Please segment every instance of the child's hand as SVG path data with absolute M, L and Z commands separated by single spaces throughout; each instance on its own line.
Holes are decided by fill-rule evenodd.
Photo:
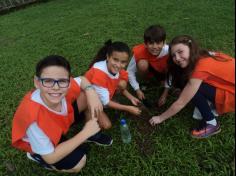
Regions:
M 156 116 L 152 117 L 149 121 L 149 123 L 153 126 L 160 124 L 163 122 L 163 118 L 162 120 L 161 116 Z
M 146 99 L 145 98 L 145 96 L 143 92 L 142 92 L 139 88 L 136 92 L 137 95 L 140 100 Z
M 141 114 L 142 111 L 138 108 L 134 106 L 128 106 L 127 110 L 128 112 L 137 116 Z
M 165 94 L 161 94 L 163 95 L 159 98 L 158 103 L 158 107 L 159 107 L 163 106 L 166 102 L 167 96 Z
M 83 129 L 84 134 L 87 135 L 87 139 L 88 138 L 94 135 L 100 131 L 101 130 L 97 121 L 97 118 L 94 118 L 90 120 L 86 122 L 86 123 Z
M 158 107 L 159 107 L 163 106 L 166 102 L 167 96 L 168 96 L 169 88 L 165 88 L 161 96 L 158 101 Z
M 137 106 L 142 102 L 137 98 L 134 97 L 130 100 L 134 106 Z

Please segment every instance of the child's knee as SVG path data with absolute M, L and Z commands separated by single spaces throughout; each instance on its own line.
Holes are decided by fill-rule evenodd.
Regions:
M 147 61 L 145 60 L 140 60 L 137 65 L 137 67 L 139 71 L 139 72 L 144 73 L 146 73 L 148 71 L 149 65 Z
M 127 88 L 127 82 L 124 80 L 122 80 L 120 81 L 118 87 L 119 85 L 119 89 L 123 90 Z
M 105 122 L 104 121 L 101 125 L 100 123 L 100 127 L 105 130 L 110 129 L 112 126 L 111 122 L 107 122 L 109 121 Z
M 72 169 L 74 173 L 75 172 L 76 173 L 80 172 L 82 168 L 86 165 L 86 161 L 87 159 L 86 155 L 84 155 L 77 165 Z

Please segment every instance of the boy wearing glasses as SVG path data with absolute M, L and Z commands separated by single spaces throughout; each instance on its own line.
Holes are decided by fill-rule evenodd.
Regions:
M 34 79 L 34 84 L 36 89 L 27 93 L 18 107 L 13 119 L 12 132 L 12 145 L 17 148 L 27 152 L 27 157 L 37 162 L 45 168 L 68 172 L 78 172 L 85 166 L 86 160 L 86 148 L 83 144 L 87 139 L 100 131 L 100 128 L 95 117 L 99 115 L 102 110 L 102 105 L 97 95 L 86 78 L 83 77 L 71 78 L 70 66 L 67 60 L 60 56 L 53 55 L 40 60 L 36 67 L 36 75 Z M 79 111 L 81 112 L 89 107 L 92 119 L 87 121 L 82 130 L 73 137 L 67 140 L 63 138 L 74 121 L 74 111 L 72 105 L 73 101 L 77 101 Z M 82 88 L 84 93 L 80 92 Z

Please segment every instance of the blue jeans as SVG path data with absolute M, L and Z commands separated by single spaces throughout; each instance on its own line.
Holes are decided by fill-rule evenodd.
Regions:
M 208 101 L 210 101 L 215 107 L 215 100 L 216 92 L 216 88 L 208 84 L 204 83 L 202 83 L 199 89 L 195 95 L 192 99 L 192 103 L 198 108 L 202 116 L 204 121 L 209 121 L 214 119 L 215 117 L 211 111 L 212 108 L 209 106 Z

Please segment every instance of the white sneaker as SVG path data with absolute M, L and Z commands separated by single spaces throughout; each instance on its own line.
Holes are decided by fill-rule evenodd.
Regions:
M 28 151 L 27 154 L 27 158 L 38 163 L 40 162 L 38 161 L 32 157 L 30 153 Z
M 42 165 L 37 159 L 33 158 L 29 152 L 27 152 L 27 158 L 33 161 L 38 163 L 39 164 L 44 168 L 48 170 L 53 170 L 53 169 L 45 165 Z

